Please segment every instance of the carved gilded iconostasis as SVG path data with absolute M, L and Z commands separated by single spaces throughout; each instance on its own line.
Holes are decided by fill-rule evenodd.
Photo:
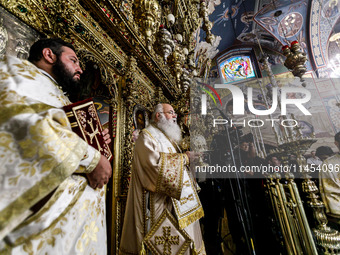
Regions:
M 12 0 L 0 2 L 0 55 L 9 54 L 24 59 L 28 57 L 29 48 L 37 39 L 45 37 L 59 37 L 74 44 L 84 72 L 82 82 L 82 90 L 74 97 L 73 101 L 93 97 L 100 108 L 112 136 L 113 165 L 113 177 L 108 185 L 107 198 L 108 249 L 110 254 L 117 254 L 127 195 L 134 142 L 133 137 L 134 130 L 138 128 L 138 114 L 143 113 L 146 122 L 155 105 L 160 102 L 175 102 L 174 108 L 185 117 L 188 112 L 187 93 L 195 69 L 194 56 L 195 40 L 194 35 L 202 21 L 207 41 L 214 39 L 208 27 L 212 27 L 207 15 L 205 2 L 184 0 L 168 1 L 142 0 L 138 1 L 124 0 L 117 1 L 105 0 L 54 0 L 50 1 L 36 0 Z

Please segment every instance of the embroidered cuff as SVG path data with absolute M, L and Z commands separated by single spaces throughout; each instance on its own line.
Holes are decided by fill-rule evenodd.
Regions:
M 101 155 L 99 151 L 90 146 L 88 146 L 87 152 L 84 156 L 80 163 L 79 168 L 77 171 L 78 172 L 85 173 L 89 173 L 93 171 L 93 170 L 97 165 L 100 159 Z

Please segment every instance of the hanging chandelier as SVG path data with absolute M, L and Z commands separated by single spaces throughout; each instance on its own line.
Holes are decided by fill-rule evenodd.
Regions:
M 284 56 L 286 56 L 286 60 L 285 60 L 284 64 L 292 73 L 295 77 L 299 77 L 303 87 L 307 86 L 302 77 L 305 73 L 306 73 L 307 69 L 305 64 L 307 60 L 306 54 L 302 49 L 298 41 L 293 41 L 290 47 L 287 45 L 283 46 L 282 49 Z
M 161 25 L 160 25 L 158 33 L 156 35 L 155 49 L 158 54 L 163 57 L 163 58 L 165 62 L 166 63 L 168 56 L 172 53 L 175 46 L 175 44 L 173 40 L 172 39 L 172 34 L 167 30 L 163 24 Z

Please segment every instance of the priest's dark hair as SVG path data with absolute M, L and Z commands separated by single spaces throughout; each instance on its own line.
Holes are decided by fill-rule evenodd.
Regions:
M 32 45 L 30 49 L 28 60 L 32 63 L 34 63 L 38 61 L 43 57 L 42 52 L 44 48 L 50 48 L 54 54 L 56 54 L 58 58 L 63 51 L 62 48 L 63 46 L 68 47 L 75 51 L 75 49 L 71 43 L 66 42 L 60 38 L 44 38 L 39 40 Z
M 337 133 L 336 133 L 334 137 L 335 141 L 337 141 L 340 145 L 340 132 L 339 132 Z
M 331 156 L 335 153 L 334 152 L 331 147 L 327 146 L 319 146 L 316 150 L 316 151 L 315 155 L 321 159 L 320 156 L 326 155 L 327 156 Z

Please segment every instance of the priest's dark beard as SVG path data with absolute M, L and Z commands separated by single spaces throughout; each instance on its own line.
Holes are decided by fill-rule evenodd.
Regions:
M 80 89 L 79 84 L 80 84 L 79 80 L 75 79 L 74 75 L 80 73 L 78 72 L 72 74 L 66 67 L 59 57 L 58 56 L 56 63 L 52 66 L 52 71 L 56 78 L 56 80 L 59 86 L 61 86 L 63 91 L 67 93 L 68 96 L 71 101 L 77 101 L 78 95 L 78 93 Z

